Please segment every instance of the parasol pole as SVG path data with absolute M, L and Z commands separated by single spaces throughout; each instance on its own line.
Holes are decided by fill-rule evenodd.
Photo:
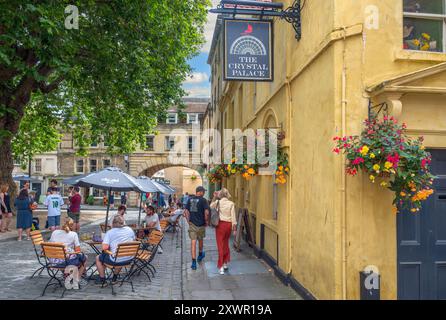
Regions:
M 140 204 L 139 208 L 138 221 L 138 227 L 140 226 L 140 222 L 142 207 L 142 192 L 140 195 Z
M 108 191 L 108 195 L 107 208 L 106 212 L 105 227 L 105 232 L 107 232 L 108 222 L 109 211 L 110 205 L 110 200 L 111 188 L 109 188 Z

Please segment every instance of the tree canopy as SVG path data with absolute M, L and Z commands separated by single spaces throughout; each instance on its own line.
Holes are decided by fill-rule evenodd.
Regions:
M 12 172 L 11 149 L 22 154 L 45 151 L 47 147 L 54 147 L 60 129 L 73 131 L 76 142 L 79 146 L 88 146 L 93 141 L 106 140 L 111 153 L 130 152 L 145 141 L 145 135 L 153 130 L 157 117 L 173 104 L 180 105 L 183 96 L 182 83 L 191 71 L 187 61 L 198 52 L 203 42 L 203 30 L 209 0 L 49 0 L 43 1 L 8 0 L 0 2 L 0 151 L 2 159 L 0 163 L 1 180 L 5 180 L 4 171 Z M 76 29 L 76 11 L 78 9 L 78 29 Z

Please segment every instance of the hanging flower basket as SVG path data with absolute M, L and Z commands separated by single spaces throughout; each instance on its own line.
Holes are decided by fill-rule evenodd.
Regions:
M 432 187 L 434 176 L 430 173 L 431 154 L 425 151 L 423 144 L 423 136 L 413 140 L 406 135 L 406 124 L 399 125 L 397 120 L 392 117 L 385 117 L 381 120 L 374 117 L 365 121 L 365 127 L 360 136 L 338 137 L 334 138 L 336 145 L 333 151 L 337 154 L 344 153 L 347 159 L 346 168 L 346 173 L 352 176 L 357 175 L 360 170 L 366 173 L 373 184 L 378 177 L 382 178 L 381 187 L 388 188 L 396 194 L 393 201 L 395 213 L 409 210 L 414 213 L 420 211 L 423 202 L 434 192 Z

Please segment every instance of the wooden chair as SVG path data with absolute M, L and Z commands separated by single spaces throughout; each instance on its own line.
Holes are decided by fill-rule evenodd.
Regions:
M 126 270 L 125 274 L 120 281 L 120 287 L 125 282 L 130 283 L 132 288 L 132 292 L 134 292 L 134 288 L 131 279 L 131 275 L 133 274 L 133 270 L 135 266 L 135 262 L 141 243 L 137 241 L 133 242 L 128 242 L 119 244 L 114 257 L 110 251 L 103 252 L 110 255 L 110 259 L 112 262 L 116 262 L 118 258 L 127 258 L 129 262 L 124 265 L 117 266 L 109 264 L 103 263 L 106 268 L 111 270 L 111 274 L 107 277 L 106 281 L 108 281 L 112 288 L 112 294 L 115 295 L 113 279 L 113 275 L 121 275 L 122 268 Z
M 108 224 L 106 229 L 105 224 L 101 223 L 100 226 L 100 230 L 101 228 L 102 233 L 106 233 L 107 231 L 111 229 L 111 226 L 109 225 Z
M 40 267 L 32 274 L 31 279 L 38 273 L 38 276 L 42 275 L 41 274 L 45 269 L 45 258 L 43 252 L 41 248 L 41 245 L 44 241 L 42 234 L 40 230 L 37 230 L 30 232 L 31 237 L 33 246 L 37 259 L 37 260 L 40 265 Z
M 64 271 L 68 263 L 68 259 L 64 244 L 61 243 L 43 242 L 41 244 L 43 254 L 45 258 L 45 268 L 47 271 L 50 278 L 45 287 L 42 293 L 43 297 L 47 288 L 52 285 L 58 285 L 64 288 L 62 294 L 62 298 L 66 290 L 64 283 Z M 66 262 L 64 263 L 56 264 L 50 259 L 56 259 Z
M 166 232 L 167 229 L 169 228 L 170 224 L 168 220 L 163 219 L 163 220 L 160 221 L 160 223 L 161 229 L 163 233 Z
M 143 244 L 141 249 L 136 257 L 135 264 L 135 269 L 132 275 L 138 273 L 138 276 L 142 271 L 148 278 L 150 282 L 151 280 L 150 276 L 148 272 L 150 272 L 154 278 L 156 269 L 151 263 L 155 257 L 157 251 L 160 244 L 163 239 L 163 233 L 156 230 L 153 230 L 150 234 L 145 244 Z

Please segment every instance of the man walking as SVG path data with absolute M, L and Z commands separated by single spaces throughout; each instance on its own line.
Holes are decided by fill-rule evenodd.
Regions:
M 205 256 L 205 253 L 203 247 L 203 239 L 205 238 L 206 226 L 208 225 L 210 209 L 208 201 L 203 197 L 206 190 L 202 186 L 196 187 L 196 195 L 191 197 L 188 201 L 184 212 L 187 220 L 189 224 L 189 236 L 191 240 L 192 270 L 197 270 L 197 261 L 200 263 Z M 196 244 L 198 240 L 199 252 L 198 258 L 196 252 Z

